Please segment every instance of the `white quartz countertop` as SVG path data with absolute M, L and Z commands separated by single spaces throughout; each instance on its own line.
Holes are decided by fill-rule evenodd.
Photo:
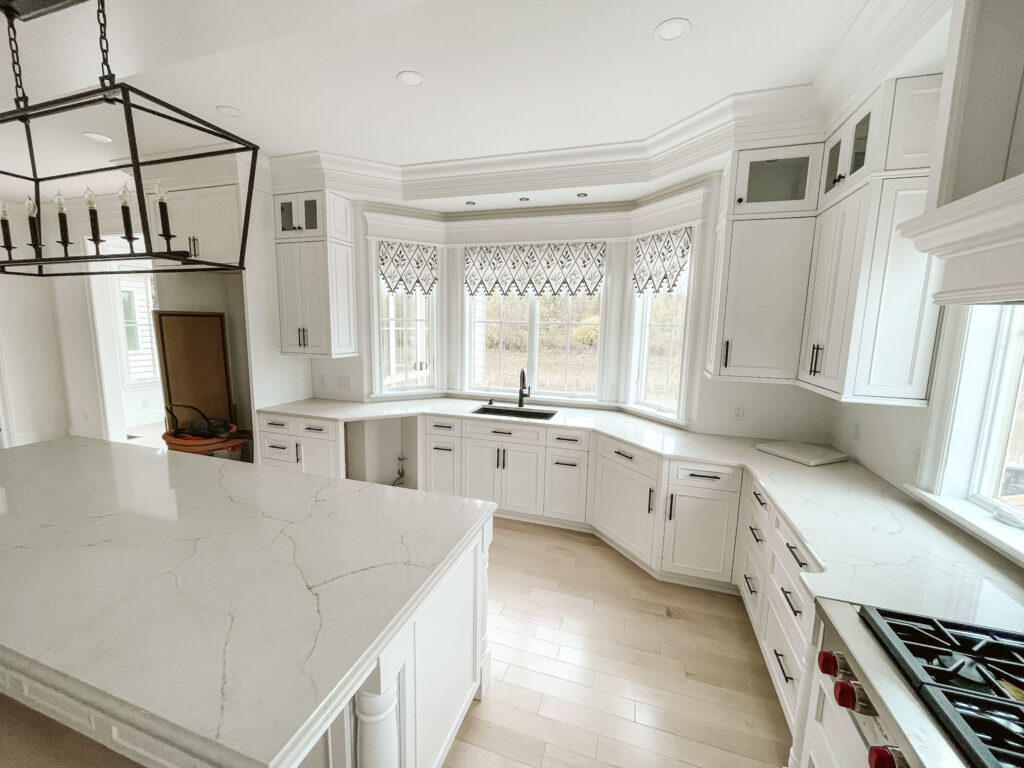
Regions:
M 350 697 L 384 644 L 444 572 L 447 561 L 465 548 L 493 513 L 494 504 L 121 444 L 69 438 L 0 451 L 0 664 L 31 677 L 46 675 L 66 680 L 66 691 L 100 692 L 119 713 L 167 732 L 197 735 L 204 749 L 218 750 L 239 765 L 267 766 L 318 712 Z
M 1024 570 L 931 511 L 856 462 L 809 467 L 756 450 L 755 445 L 766 440 L 696 434 L 619 411 L 543 405 L 559 410 L 557 416 L 542 424 L 592 429 L 668 457 L 744 466 L 760 480 L 785 518 L 797 529 L 825 571 L 803 575 L 815 596 L 1018 630 L 1024 629 Z M 470 414 L 483 400 L 437 398 L 370 403 L 310 399 L 263 409 L 296 416 L 349 421 L 427 414 L 493 419 Z

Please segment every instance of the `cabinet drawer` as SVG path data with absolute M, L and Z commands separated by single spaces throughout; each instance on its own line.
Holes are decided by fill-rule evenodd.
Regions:
M 630 444 L 613 439 L 601 434 L 598 439 L 598 453 L 623 466 L 628 467 L 652 479 L 657 477 L 660 458 L 654 454 L 649 453 Z
M 752 547 L 744 547 L 742 551 L 742 557 L 737 560 L 738 576 L 738 587 L 752 625 L 756 628 L 760 627 L 760 614 L 765 590 L 763 564 Z
M 775 516 L 771 526 L 772 530 L 768 538 L 769 549 L 774 554 L 790 581 L 797 585 L 801 584 L 800 574 L 804 571 L 814 573 L 822 570 L 811 557 L 806 546 L 780 514 Z
M 756 479 L 751 478 L 746 499 L 752 511 L 753 525 L 765 531 L 771 531 L 773 505 L 763 486 Z
M 763 565 L 767 561 L 769 528 L 761 526 L 751 503 L 745 499 L 741 505 L 741 511 L 738 538 L 749 551 L 758 558 L 759 562 Z
M 295 434 L 307 437 L 330 439 L 334 439 L 338 432 L 338 424 L 332 421 L 305 419 L 298 419 L 296 422 L 296 430 Z
M 545 441 L 546 429 L 540 426 L 512 422 L 473 420 L 466 419 L 463 425 L 463 435 L 466 437 L 543 445 Z
M 271 434 L 261 435 L 260 453 L 261 459 L 269 459 L 294 463 L 297 461 L 296 456 L 296 442 L 289 436 Z
M 428 434 L 454 436 L 460 436 L 462 433 L 462 423 L 460 419 L 448 417 L 434 416 L 428 414 L 424 416 L 425 432 Z
M 780 619 L 778 605 L 770 593 L 765 600 L 765 608 L 766 616 L 763 649 L 768 670 L 791 730 L 795 730 L 795 724 L 800 687 L 800 680 L 803 670 L 804 655 L 800 649 L 795 649 L 785 633 Z
M 261 432 L 267 433 L 267 432 L 287 434 L 293 433 L 295 419 L 291 417 L 268 413 L 260 413 L 260 426 Z
M 671 461 L 669 472 L 669 483 L 728 491 L 739 491 L 742 477 L 742 469 L 738 467 L 678 461 Z
M 799 580 L 795 581 L 791 579 L 781 558 L 789 554 L 781 555 L 774 548 L 769 556 L 769 573 L 766 583 L 767 589 L 778 602 L 781 621 L 795 645 L 806 645 L 811 642 L 814 622 L 814 604 L 812 596 Z
M 551 447 L 570 449 L 588 450 L 590 434 L 588 430 L 572 429 L 557 427 L 549 427 L 547 430 L 547 445 Z

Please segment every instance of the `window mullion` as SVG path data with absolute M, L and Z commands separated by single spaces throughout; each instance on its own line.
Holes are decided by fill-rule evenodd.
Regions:
M 530 292 L 528 305 L 527 350 L 527 364 L 526 368 L 527 384 L 532 388 L 536 388 L 537 380 L 539 336 L 539 300 L 536 294 Z

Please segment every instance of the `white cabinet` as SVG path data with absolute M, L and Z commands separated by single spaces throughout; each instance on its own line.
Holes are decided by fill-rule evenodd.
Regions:
M 274 239 L 281 240 L 322 237 L 324 233 L 324 193 L 319 191 L 274 195 L 276 235 Z
M 594 527 L 643 562 L 650 563 L 653 548 L 655 480 L 625 466 L 606 456 L 598 455 L 596 466 Z
M 589 454 L 584 451 L 553 448 L 549 447 L 546 453 L 545 494 L 544 515 L 549 517 L 581 523 L 585 521 Z M 572 439 L 582 439 L 574 435 Z
M 823 207 L 831 204 L 840 197 L 853 190 L 860 181 L 881 168 L 884 160 L 889 129 L 888 120 L 889 111 L 884 108 L 887 96 L 891 99 L 891 91 L 888 87 L 877 90 L 830 138 L 825 145 L 821 182 L 821 203 Z
M 732 226 L 726 283 L 722 290 L 725 299 L 718 359 L 711 361 L 713 372 L 723 376 L 780 379 L 796 379 L 815 221 L 814 217 L 735 221 Z
M 340 464 L 336 440 L 301 437 L 296 440 L 296 454 L 298 466 L 301 472 L 327 476 L 337 476 L 337 468 Z
M 237 186 L 232 184 L 192 189 L 168 191 L 166 199 L 170 229 L 174 237 L 171 241 L 171 250 L 189 251 L 193 258 L 220 263 L 238 263 L 240 247 L 240 219 Z M 154 249 L 158 251 L 166 250 L 166 241 L 159 236 L 161 229 L 158 201 L 151 193 L 147 197 L 149 208 L 149 228 Z
M 277 243 L 281 351 L 287 353 L 335 357 L 353 356 L 357 354 L 355 285 L 353 251 L 351 245 L 322 240 L 305 242 Z
M 927 177 L 876 179 L 818 216 L 798 379 L 808 387 L 838 399 L 869 402 L 914 403 L 926 398 L 939 312 L 931 299 L 941 277 L 938 264 L 899 233 L 899 225 L 924 211 L 927 186 Z
M 731 581 L 738 512 L 738 494 L 734 492 L 683 486 L 669 486 L 669 501 L 662 564 L 662 571 L 720 581 Z
M 733 211 L 737 215 L 807 211 L 814 211 L 818 206 L 818 193 L 822 151 L 822 144 L 803 145 L 742 151 L 738 153 Z
M 919 168 L 930 168 L 934 152 L 940 100 L 942 77 L 937 74 L 896 80 L 894 104 L 885 166 L 887 170 Z
M 264 465 L 332 477 L 344 477 L 343 431 L 341 425 L 334 421 L 295 417 L 268 411 L 259 411 L 259 462 Z
M 425 440 L 426 455 L 425 460 L 427 475 L 425 489 L 431 491 L 456 495 L 461 495 L 461 441 L 458 437 L 440 436 L 427 434 Z
M 463 486 L 463 496 L 495 502 L 501 511 L 542 516 L 544 508 L 544 474 L 545 450 L 543 446 L 485 440 L 467 439 L 463 442 L 465 458 Z
M 852 322 L 853 281 L 863 243 L 869 191 L 864 188 L 819 216 L 817 220 L 811 268 L 799 374 L 801 380 L 827 390 L 838 391 L 846 370 L 846 354 L 848 350 L 847 324 Z

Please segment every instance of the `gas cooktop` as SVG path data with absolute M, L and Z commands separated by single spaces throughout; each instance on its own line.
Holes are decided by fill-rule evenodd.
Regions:
M 1024 768 L 1024 634 L 941 620 L 864 606 L 860 610 L 861 617 L 870 627 L 930 709 L 975 768 Z

